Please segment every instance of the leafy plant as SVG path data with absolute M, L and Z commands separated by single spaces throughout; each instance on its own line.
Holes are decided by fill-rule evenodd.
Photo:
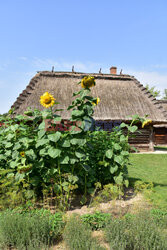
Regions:
M 81 220 L 87 225 L 89 225 L 92 230 L 99 230 L 103 228 L 108 224 L 112 217 L 111 214 L 107 213 L 102 213 L 97 211 L 93 214 L 86 214 L 81 216 Z
M 134 184 L 134 188 L 136 192 L 149 190 L 153 190 L 154 185 L 153 184 L 152 182 L 147 183 L 142 181 L 136 181 Z
M 110 183 L 112 184 L 108 184 L 104 186 L 102 190 L 99 191 L 92 201 L 91 207 L 92 206 L 98 205 L 98 204 L 103 202 L 107 202 L 111 200 L 115 200 L 119 198 L 120 199 L 123 195 L 124 194 L 123 189 L 123 185 L 118 185 L 114 184 Z

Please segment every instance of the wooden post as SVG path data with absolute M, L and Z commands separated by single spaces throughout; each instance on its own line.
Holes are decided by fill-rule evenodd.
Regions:
M 149 151 L 154 151 L 154 147 L 153 136 L 153 126 L 150 127 L 150 131 L 149 144 Z

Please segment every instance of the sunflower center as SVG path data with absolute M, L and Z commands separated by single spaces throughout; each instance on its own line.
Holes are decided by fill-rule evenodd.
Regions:
M 51 103 L 51 97 L 48 96 L 47 98 L 46 96 L 44 101 L 46 105 L 47 104 Z

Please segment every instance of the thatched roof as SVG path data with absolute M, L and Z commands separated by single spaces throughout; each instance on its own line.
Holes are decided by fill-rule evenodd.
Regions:
M 101 101 L 95 108 L 94 119 L 99 120 L 130 120 L 130 116 L 137 114 L 142 117 L 148 113 L 150 119 L 157 123 L 167 122 L 167 113 L 153 96 L 133 76 L 125 75 L 97 74 L 94 73 L 89 75 L 95 76 L 96 86 L 91 89 L 93 97 L 99 97 Z M 76 84 L 87 74 L 83 73 L 69 72 L 53 72 L 43 71 L 36 74 L 31 80 L 26 88 L 19 96 L 12 106 L 15 110 L 15 114 L 23 114 L 27 107 L 37 108 L 41 110 L 44 108 L 39 104 L 39 99 L 42 94 L 47 91 L 53 95 L 60 104 L 56 107 L 66 109 L 60 113 L 64 119 L 70 118 L 70 112 L 66 110 L 73 100 L 72 96 L 73 92 L 79 90 L 80 86 Z
M 167 100 L 158 100 L 158 103 L 163 107 L 166 112 L 167 112 Z M 160 125 L 154 125 L 154 127 L 158 127 L 158 128 L 162 127 L 166 127 L 167 129 L 167 124 L 162 124 Z
M 164 100 L 158 100 L 159 104 L 167 111 L 167 100 L 163 99 Z

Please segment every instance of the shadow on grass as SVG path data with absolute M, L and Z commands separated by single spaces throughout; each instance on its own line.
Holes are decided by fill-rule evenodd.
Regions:
M 141 180 L 143 179 L 137 178 L 129 177 L 129 183 L 131 187 L 134 187 L 135 182 L 137 181 L 141 181 L 147 184 L 151 183 L 149 182 Z M 161 187 L 167 187 L 167 184 L 160 183 L 152 182 L 154 187 L 160 186 Z

